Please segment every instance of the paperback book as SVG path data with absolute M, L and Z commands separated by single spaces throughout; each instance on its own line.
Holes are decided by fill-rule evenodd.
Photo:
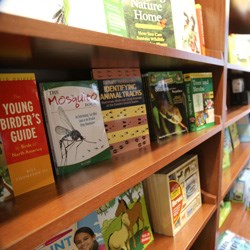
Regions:
M 190 131 L 196 131 L 213 126 L 215 121 L 214 114 L 214 100 L 213 83 L 212 74 L 213 73 L 209 72 L 199 73 L 190 73 L 184 74 L 184 79 L 187 97 L 188 116 L 189 122 L 189 127 Z
M 100 225 L 98 219 L 97 214 L 95 211 L 90 214 L 79 221 L 73 224 L 69 227 L 54 236 L 43 243 L 39 246 L 34 249 L 36 250 L 74 250 L 83 249 L 102 250 L 106 249 L 103 238 L 100 228 Z
M 54 179 L 47 142 L 40 105 L 35 77 L 36 76 L 32 73 L 0 74 L 0 201 L 5 201 L 14 197 L 50 184 L 54 183 Z
M 40 84 L 40 88 L 42 97 L 47 128 L 50 143 L 57 174 L 61 175 L 72 172 L 88 165 L 111 158 L 111 155 L 102 117 L 99 94 L 96 81 L 69 81 L 65 82 L 48 82 Z
M 175 46 L 174 28 L 172 18 L 171 0 L 150 0 L 144 1 L 124 0 L 123 3 L 124 12 L 125 20 L 127 31 L 127 37 L 138 40 L 152 43 L 167 47 L 171 47 L 174 48 Z
M 180 230 L 201 206 L 201 196 L 199 172 L 198 159 L 197 155 L 185 155 L 183 156 L 149 177 L 143 182 L 144 186 L 146 200 L 148 205 L 149 214 L 154 232 L 170 236 L 175 236 Z
M 108 138 L 112 154 L 116 155 L 137 149 L 141 149 L 151 144 L 150 143 L 148 124 L 145 101 L 144 96 L 141 77 L 139 69 L 93 69 L 92 71 L 94 79 L 98 80 L 98 87 L 99 91 L 103 117 Z
M 229 126 L 230 135 L 232 143 L 233 149 L 235 149 L 240 143 L 239 135 L 237 125 L 238 124 L 234 123 Z
M 102 206 L 97 210 L 98 217 L 105 244 L 107 249 L 131 249 L 129 250 L 145 249 L 152 243 L 154 239 L 149 220 L 147 210 L 142 183 L 141 183 L 131 188 Z
M 169 137 L 173 135 L 180 134 L 187 132 L 188 130 L 187 110 L 186 103 L 185 87 L 183 83 L 183 77 L 181 71 L 167 71 L 165 72 L 149 72 L 143 75 L 144 89 L 145 87 L 146 103 L 149 123 L 149 127 L 151 140 L 160 140 Z

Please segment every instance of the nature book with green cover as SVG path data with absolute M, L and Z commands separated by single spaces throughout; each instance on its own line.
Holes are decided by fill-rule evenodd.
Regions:
M 212 72 L 201 72 L 199 73 L 188 73 L 184 74 L 184 81 L 186 90 L 188 111 L 189 127 L 190 131 L 196 131 L 213 126 L 215 121 L 214 114 L 214 100 L 213 83 Z
M 57 174 L 62 175 L 76 170 L 88 165 L 111 158 L 111 155 L 103 120 L 99 95 L 96 81 L 92 80 L 88 81 L 76 81 L 54 82 L 49 82 L 41 83 L 40 86 L 48 134 Z
M 149 126 L 151 140 L 160 140 L 169 137 L 173 135 L 180 134 L 187 132 L 188 130 L 187 109 L 186 102 L 185 85 L 184 87 L 182 72 L 180 71 L 165 71 L 161 72 L 148 72 L 142 75 L 145 90 L 148 119 L 150 121 Z

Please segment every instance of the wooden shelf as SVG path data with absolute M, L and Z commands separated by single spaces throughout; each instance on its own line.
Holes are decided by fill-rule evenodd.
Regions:
M 248 72 L 249 73 L 250 72 L 250 68 L 244 67 L 239 65 L 228 63 L 227 66 L 228 69 L 239 71 L 244 72 Z
M 169 237 L 162 235 L 156 234 L 154 235 L 155 239 L 155 241 L 150 245 L 148 249 L 151 250 L 161 249 L 168 250 L 179 250 L 190 249 L 190 248 L 198 236 L 199 234 L 205 226 L 216 210 L 216 205 L 207 204 L 203 204 L 202 206 L 187 223 L 174 237 Z
M 243 105 L 245 106 L 241 106 L 233 107 L 228 109 L 226 118 L 225 127 L 227 127 L 236 122 L 240 119 L 244 117 L 245 116 L 250 113 L 250 105 Z
M 231 154 L 231 166 L 223 170 L 222 175 L 222 186 L 221 190 L 222 198 L 222 200 L 229 191 L 240 172 L 244 167 L 249 159 L 250 159 L 250 143 L 241 143 Z
M 225 230 L 229 230 L 239 235 L 248 239 L 250 239 L 250 212 L 246 210 L 243 204 L 239 203 L 233 203 L 232 201 L 232 209 L 229 215 L 221 227 L 219 231 L 221 233 L 225 231 Z
M 218 58 L 191 53 L 135 40 L 87 30 L 51 23 L 1 13 L 0 18 L 0 46 L 1 44 L 0 57 L 1 61 L 0 66 L 9 67 L 31 67 L 34 68 L 42 67 L 49 68 L 73 68 L 75 69 L 109 67 L 139 67 L 143 69 L 151 69 L 182 68 L 194 68 L 197 70 L 202 67 L 210 65 L 210 67 L 217 66 L 224 66 L 223 58 Z
M 111 160 L 83 169 L 75 174 L 64 178 L 58 178 L 56 184 L 28 194 L 19 197 L 12 203 L 1 204 L 0 228 L 0 249 L 10 248 L 11 249 L 17 249 L 26 246 L 31 249 L 55 234 L 64 229 L 85 216 L 113 198 L 149 176 L 161 168 L 221 131 L 223 125 L 219 124 L 211 128 L 174 137 L 167 141 L 161 145 L 154 144 L 142 151 L 135 151 L 123 157 L 112 158 Z

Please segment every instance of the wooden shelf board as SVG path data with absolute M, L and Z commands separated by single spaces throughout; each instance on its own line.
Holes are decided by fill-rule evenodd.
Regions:
M 227 64 L 227 68 L 233 70 L 245 72 L 249 72 L 248 73 L 250 72 L 250 68 L 241 66 L 239 65 L 228 63 Z
M 225 127 L 227 127 L 232 124 L 236 122 L 241 118 L 245 116 L 250 113 L 250 105 L 242 105 L 244 106 L 239 106 L 230 108 L 228 109 L 227 114 L 225 125 Z
M 218 58 L 191 53 L 131 39 L 67 26 L 16 16 L 1 13 L 0 18 L 0 44 L 2 48 L 0 52 L 0 59 L 3 59 L 4 64 L 0 66 L 10 67 L 17 66 L 21 67 L 28 66 L 39 67 L 48 65 L 51 67 L 57 65 L 57 67 L 77 68 L 124 67 L 139 67 L 143 69 L 156 69 L 177 68 L 194 68 L 198 71 L 198 68 L 210 65 L 210 67 L 217 66 L 224 66 L 223 58 Z
M 36 191 L 17 197 L 14 202 L 1 203 L 0 216 L 0 249 L 17 249 L 26 246 L 30 248 L 35 247 L 55 234 L 81 219 L 97 208 L 139 182 L 143 180 L 164 166 L 171 162 L 216 134 L 222 130 L 222 125 L 220 124 L 211 128 L 174 137 L 161 145 L 153 144 L 151 146 L 140 151 L 134 151 L 121 157 L 114 157 L 110 160 L 83 169 L 72 175 L 62 178 L 58 178 L 56 185 L 52 185 Z
M 222 171 L 222 185 L 221 192 L 222 200 L 229 191 L 233 184 L 235 180 L 238 176 L 241 170 L 243 169 L 247 162 L 250 158 L 250 143 L 240 143 L 240 144 L 231 154 L 231 166 L 227 168 Z
M 250 240 L 250 212 L 246 210 L 243 204 L 239 203 L 233 203 L 232 201 L 232 209 L 230 213 L 223 224 L 219 230 L 220 233 L 225 232 L 223 231 L 229 230 L 237 234 Z
M 193 243 L 199 235 L 199 234 L 205 226 L 216 210 L 216 205 L 204 204 L 202 206 L 187 223 L 174 237 L 170 237 L 158 234 L 154 234 L 155 240 L 148 248 L 150 250 L 160 249 L 169 250 L 180 250 L 190 249 Z

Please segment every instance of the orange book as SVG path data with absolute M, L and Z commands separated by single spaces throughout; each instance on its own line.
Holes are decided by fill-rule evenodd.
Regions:
M 34 74 L 30 73 L 23 73 L 19 74 L 0 74 L 0 187 L 0 202 L 4 201 L 35 189 L 40 188 L 46 185 L 54 183 L 54 179 L 43 121 L 36 83 Z
M 195 4 L 196 12 L 197 17 L 198 29 L 200 40 L 200 46 L 201 54 L 204 55 L 206 54 L 205 49 L 205 45 L 204 28 L 203 23 L 202 6 L 199 4 Z

